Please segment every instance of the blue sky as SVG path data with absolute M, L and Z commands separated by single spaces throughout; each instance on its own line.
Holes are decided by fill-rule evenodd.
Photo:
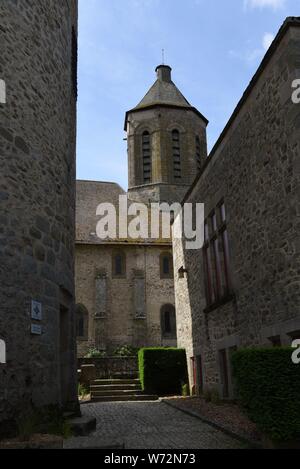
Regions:
M 123 128 L 125 112 L 137 105 L 155 80 L 154 68 L 162 62 L 162 49 L 165 49 L 165 62 L 173 68 L 173 80 L 191 104 L 196 107 L 209 119 L 208 134 L 209 150 L 213 146 L 257 68 L 263 56 L 286 16 L 300 16 L 300 0 L 79 0 L 79 82 L 77 173 L 78 179 L 114 181 L 127 189 L 127 151 Z

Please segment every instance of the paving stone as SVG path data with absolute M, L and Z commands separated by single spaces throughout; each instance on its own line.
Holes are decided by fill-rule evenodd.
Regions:
M 124 443 L 126 449 L 241 449 L 241 443 L 195 418 L 187 415 L 158 401 L 154 402 L 95 403 L 82 406 L 82 414 L 87 417 L 95 417 L 97 421 L 97 427 L 90 440 L 73 439 L 66 442 L 65 447 L 79 447 L 83 443 L 88 445 L 100 447 L 105 442 L 109 441 L 115 444 Z

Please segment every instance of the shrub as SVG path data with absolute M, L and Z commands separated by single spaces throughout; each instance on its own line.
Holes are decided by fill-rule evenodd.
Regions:
M 232 360 L 233 373 L 235 378 L 238 397 L 251 418 L 262 432 L 274 441 L 285 441 L 300 437 L 300 400 L 299 396 L 300 382 L 300 367 L 292 363 L 292 349 L 282 348 L 272 349 L 253 349 L 243 350 L 233 353 Z
M 106 357 L 106 353 L 105 351 L 101 351 L 95 348 L 90 348 L 85 356 L 85 358 L 102 358 Z
M 190 395 L 190 393 L 189 384 L 183 384 L 182 387 L 182 396 L 185 397 L 189 397 Z
M 89 394 L 89 390 L 84 384 L 80 383 L 78 383 L 78 396 L 82 399 L 86 398 Z
M 161 396 L 168 395 L 181 395 L 182 387 L 187 381 L 187 367 L 185 350 L 173 348 L 144 348 L 139 351 L 138 359 L 139 363 L 139 370 L 140 378 L 143 390 L 148 393 L 153 393 Z
M 136 357 L 138 353 L 139 349 L 137 348 L 132 347 L 132 346 L 125 345 L 120 347 L 119 347 L 113 352 L 113 356 L 122 357 Z

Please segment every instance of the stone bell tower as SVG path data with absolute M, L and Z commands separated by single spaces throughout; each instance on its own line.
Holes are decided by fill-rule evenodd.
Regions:
M 161 65 L 156 68 L 157 80 L 139 104 L 133 109 L 126 113 L 125 130 L 127 132 L 129 168 L 129 198 L 146 203 L 151 202 L 180 202 L 191 185 L 205 161 L 207 154 L 206 129 L 208 121 L 201 113 L 188 102 L 173 82 L 171 76 L 172 67 Z

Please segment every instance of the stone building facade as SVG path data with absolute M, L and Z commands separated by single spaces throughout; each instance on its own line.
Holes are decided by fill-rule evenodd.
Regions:
M 232 397 L 234 392 L 230 367 L 230 354 L 238 348 L 264 346 L 291 345 L 292 340 L 300 337 L 300 230 L 299 219 L 300 211 L 300 105 L 292 102 L 292 81 L 299 77 L 300 23 L 299 18 L 287 18 L 216 144 L 201 170 L 184 201 L 205 203 L 205 243 L 203 249 L 198 251 L 186 251 L 182 242 L 174 240 L 174 262 L 178 344 L 187 350 L 191 386 L 198 391 L 205 389 L 217 389 L 223 398 Z M 177 272 L 183 267 L 186 273 L 183 279 Z
M 96 236 L 96 228 L 99 217 L 95 214 L 99 204 L 111 202 L 119 213 L 119 196 L 125 197 L 128 208 L 132 202 L 143 203 L 148 207 L 152 203 L 179 203 L 192 183 L 207 154 L 205 129 L 208 121 L 190 105 L 172 81 L 170 67 L 163 65 L 156 68 L 157 80 L 137 107 L 126 113 L 125 129 L 128 137 L 129 189 L 127 193 L 116 184 L 86 181 L 77 181 L 76 287 L 78 346 L 79 357 L 93 347 L 111 354 L 118 346 L 128 345 L 136 347 L 147 346 L 176 346 L 176 326 L 172 248 L 171 235 L 165 238 L 153 239 L 149 236 L 134 240 L 129 238 L 123 239 L 118 232 L 116 239 L 102 240 Z
M 0 78 L 6 82 L 6 103 L 0 105 L 0 338 L 6 345 L 6 363 L 0 363 L 0 413 L 1 431 L 9 428 L 3 421 L 13 422 L 21 411 L 26 411 L 31 407 L 77 405 L 76 372 L 76 346 L 74 312 L 74 248 L 75 226 L 75 169 L 77 70 L 77 0 L 41 0 L 34 2 L 12 1 L 8 0 L 0 3 L 1 26 L 0 31 L 1 54 L 0 59 Z

